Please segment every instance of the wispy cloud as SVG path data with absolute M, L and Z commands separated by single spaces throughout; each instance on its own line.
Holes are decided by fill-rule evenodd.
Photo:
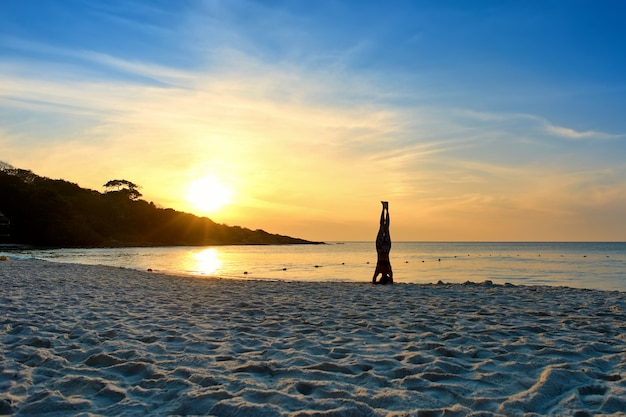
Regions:
M 538 115 L 517 113 L 476 111 L 469 109 L 455 109 L 455 113 L 459 115 L 462 119 L 477 121 L 483 123 L 506 123 L 510 124 L 522 122 L 526 122 L 525 129 L 530 132 L 534 131 L 538 128 L 553 136 L 569 139 L 619 139 L 625 137 L 626 134 L 618 134 L 592 130 L 580 131 L 570 127 L 560 126 L 554 124 L 544 117 Z
M 568 139 L 579 140 L 589 139 L 596 140 L 605 140 L 625 138 L 625 134 L 614 134 L 596 131 L 592 130 L 582 131 L 578 131 L 572 128 L 565 127 L 561 126 L 557 126 L 546 122 L 545 125 L 546 130 L 550 133 L 557 136 Z

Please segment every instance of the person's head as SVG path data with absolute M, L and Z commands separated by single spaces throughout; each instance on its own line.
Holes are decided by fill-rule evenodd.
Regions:
M 383 273 L 383 274 L 379 281 L 382 284 L 388 284 L 394 282 L 390 273 Z

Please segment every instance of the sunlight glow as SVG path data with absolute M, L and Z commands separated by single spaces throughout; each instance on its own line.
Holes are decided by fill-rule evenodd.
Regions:
M 211 213 L 219 210 L 230 203 L 233 194 L 231 189 L 227 187 L 214 176 L 208 175 L 193 181 L 189 184 L 186 197 L 189 203 L 198 211 L 205 213 Z
M 194 272 L 199 273 L 203 275 L 215 275 L 221 266 L 222 262 L 219 258 L 217 252 L 214 248 L 210 248 L 194 254 L 195 265 L 192 268 Z

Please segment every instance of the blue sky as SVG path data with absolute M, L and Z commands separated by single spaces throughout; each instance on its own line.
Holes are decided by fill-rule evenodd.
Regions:
M 123 177 L 141 185 L 145 198 L 161 205 L 208 215 L 217 221 L 320 240 L 366 240 L 376 233 L 379 200 L 388 198 L 394 219 L 393 235 L 402 240 L 625 240 L 623 213 L 626 201 L 626 55 L 622 51 L 626 38 L 626 3 L 619 1 L 444 1 L 106 1 L 0 1 L 0 161 L 99 190 L 108 179 Z M 229 190 L 230 204 L 203 213 L 185 192 L 187 185 L 207 176 Z

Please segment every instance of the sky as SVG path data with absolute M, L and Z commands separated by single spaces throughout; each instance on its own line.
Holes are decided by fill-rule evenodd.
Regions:
M 218 222 L 320 241 L 375 240 L 382 200 L 389 201 L 392 240 L 405 241 L 626 241 L 626 3 L 620 0 L 504 1 L 396 1 L 326 0 L 307 1 L 189 0 L 182 1 L 0 0 L 0 160 L 49 178 L 60 178 L 103 192 L 106 181 L 123 178 L 141 186 L 142 198 L 159 206 L 206 216 Z

